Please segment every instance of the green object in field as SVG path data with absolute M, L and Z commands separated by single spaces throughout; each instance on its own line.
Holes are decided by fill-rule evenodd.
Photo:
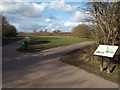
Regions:
M 27 47 L 27 41 L 22 41 L 22 48 L 26 49 Z

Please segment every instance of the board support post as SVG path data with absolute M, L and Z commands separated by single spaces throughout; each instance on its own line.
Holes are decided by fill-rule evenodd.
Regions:
M 103 57 L 101 55 L 100 60 L 100 71 L 103 71 Z
M 110 73 L 110 58 L 108 58 L 107 67 L 107 73 Z

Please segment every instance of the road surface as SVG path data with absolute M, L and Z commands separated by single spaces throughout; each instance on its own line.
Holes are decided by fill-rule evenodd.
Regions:
M 108 81 L 93 74 L 91 74 L 82 69 L 69 65 L 59 61 L 58 59 L 62 56 L 72 51 L 80 48 L 86 45 L 93 43 L 92 41 L 91 41 L 80 43 L 64 46 L 59 47 L 46 50 L 39 52 L 28 53 L 24 52 L 17 52 L 16 49 L 20 47 L 21 44 L 19 40 L 18 42 L 7 45 L 3 47 L 3 70 L 3 88 L 118 88 L 118 84 Z

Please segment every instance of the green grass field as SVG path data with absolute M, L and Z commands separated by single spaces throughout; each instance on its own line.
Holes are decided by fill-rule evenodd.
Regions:
M 2 45 L 5 46 L 3 45 L 8 45 L 9 44 L 17 41 L 22 39 L 24 36 L 18 36 L 14 37 L 9 37 L 5 39 L 2 39 Z
M 39 51 L 47 49 L 56 47 L 66 45 L 77 43 L 84 42 L 84 41 L 88 41 L 91 39 L 85 38 L 80 38 L 70 37 L 56 36 L 30 36 L 31 40 L 29 44 L 28 42 L 28 46 L 27 49 L 23 49 L 22 47 L 18 49 L 18 51 L 33 52 Z

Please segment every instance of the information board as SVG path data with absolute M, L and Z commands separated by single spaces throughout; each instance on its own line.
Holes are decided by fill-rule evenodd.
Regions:
M 118 46 L 104 45 L 99 45 L 99 46 L 94 53 L 94 55 L 104 56 L 109 57 L 113 57 L 116 52 L 118 48 Z

